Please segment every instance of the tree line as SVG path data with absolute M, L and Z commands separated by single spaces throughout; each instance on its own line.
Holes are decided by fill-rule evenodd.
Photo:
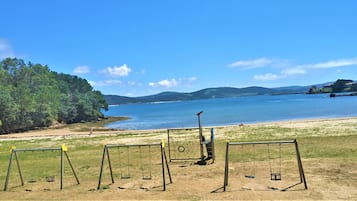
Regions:
M 39 64 L 34 64 L 30 62 L 27 65 L 22 59 L 12 58 L 6 58 L 0 62 L 0 134 L 34 129 L 40 127 L 47 127 L 56 122 L 65 123 L 87 122 L 104 118 L 101 109 L 108 110 L 108 105 L 100 91 L 94 90 L 90 84 L 86 80 L 73 75 L 58 73 L 50 70 L 48 66 Z
M 353 92 L 357 92 L 357 84 L 355 81 L 348 79 L 339 79 L 332 84 L 325 85 L 320 88 L 316 86 L 312 86 L 309 90 L 308 94 L 327 93 L 334 93 Z

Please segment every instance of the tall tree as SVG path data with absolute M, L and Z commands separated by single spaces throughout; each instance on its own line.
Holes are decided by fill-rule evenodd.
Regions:
M 101 109 L 107 110 L 108 106 L 101 93 L 98 91 L 93 90 L 92 86 L 84 79 L 74 76 L 50 71 L 48 67 L 40 64 L 25 63 L 22 59 L 8 58 L 0 62 L 0 119 L 2 123 L 0 127 L 0 133 L 31 129 L 37 127 L 49 126 L 55 121 L 70 123 L 96 120 L 102 117 Z

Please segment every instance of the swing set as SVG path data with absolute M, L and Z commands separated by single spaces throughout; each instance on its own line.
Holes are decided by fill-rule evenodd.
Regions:
M 15 160 L 17 167 L 21 183 L 21 187 L 25 185 L 23 172 L 21 168 L 19 156 L 20 151 L 21 152 L 59 152 L 60 158 L 59 165 L 60 163 L 60 188 L 62 191 L 63 187 L 64 165 L 64 156 L 65 156 L 70 167 L 74 177 L 75 177 L 77 184 L 80 184 L 79 180 L 73 166 L 71 160 L 69 159 L 68 152 L 67 154 L 68 149 L 64 143 L 60 148 L 32 148 L 18 149 L 15 147 L 11 147 L 11 152 L 10 159 L 7 172 L 4 188 L 4 192 L 5 191 L 7 190 L 11 172 L 13 160 Z M 46 182 L 50 182 L 54 181 L 54 176 L 50 176 L 52 177 L 46 177 Z
M 281 146 L 284 144 L 293 144 L 295 148 L 295 152 L 299 174 L 300 181 L 298 184 L 304 183 L 304 189 L 307 189 L 307 185 L 303 168 L 299 150 L 297 140 L 293 140 L 291 141 L 273 141 L 251 142 L 227 142 L 226 147 L 225 165 L 224 178 L 223 191 L 226 191 L 226 187 L 228 186 L 229 180 L 229 173 L 230 167 L 229 169 L 230 160 L 229 156 L 230 152 L 235 151 L 229 147 L 236 146 L 241 146 L 241 154 L 250 160 L 245 159 L 241 162 L 243 165 L 242 171 L 246 179 L 256 179 L 256 174 L 257 158 L 255 158 L 258 154 L 256 153 L 257 149 L 256 145 L 267 145 L 267 150 L 264 152 L 268 154 L 267 159 L 269 164 L 269 168 L 270 180 L 275 181 L 282 181 L 282 150 Z M 274 158 L 273 155 L 271 145 L 277 145 L 280 147 L 275 152 L 278 152 L 278 156 Z M 245 146 L 251 146 L 250 152 L 243 148 Z M 249 162 L 252 166 L 247 167 Z
M 279 158 L 278 164 L 273 164 L 272 160 L 273 160 L 270 149 L 270 143 L 267 143 L 268 157 L 269 164 L 270 180 L 277 181 L 281 180 L 282 159 L 281 150 L 281 143 L 278 143 L 279 147 L 279 154 L 278 158 Z M 255 175 L 256 169 L 256 162 L 254 159 L 253 161 L 247 162 L 243 162 L 243 165 L 244 177 L 248 179 L 252 179 L 256 178 L 256 173 Z M 252 146 L 252 155 L 255 156 L 257 155 L 256 150 L 255 143 L 251 144 L 248 144 Z M 245 150 L 244 149 L 244 144 L 240 144 L 241 148 L 241 151 L 244 155 Z M 245 163 L 253 163 L 252 167 L 247 167 L 249 166 Z M 273 168 L 273 165 L 275 165 L 279 168 Z M 249 171 L 250 169 L 250 173 Z
M 160 162 L 162 174 L 163 191 L 167 190 L 166 189 L 166 176 L 165 172 L 166 170 L 169 177 L 169 183 L 172 183 L 172 179 L 164 147 L 164 142 L 156 144 L 135 144 L 129 145 L 111 144 L 107 144 L 104 146 L 102 158 L 98 184 L 97 189 L 99 190 L 101 186 L 104 168 L 104 163 L 107 158 L 110 173 L 111 183 L 114 184 L 115 182 L 115 177 L 116 173 L 115 170 L 119 170 L 119 179 L 137 179 L 138 176 L 135 171 L 136 168 L 139 168 L 141 173 L 140 174 L 142 180 L 150 180 L 154 179 L 154 170 L 153 166 L 158 163 L 153 159 L 157 153 L 157 148 L 160 148 L 159 152 L 161 153 L 161 162 Z M 118 149 L 116 160 L 116 168 L 114 165 L 114 158 L 112 157 L 115 152 L 110 150 Z M 153 149 L 156 149 L 155 153 Z
M 170 162 L 175 161 L 181 161 L 198 160 L 196 164 L 202 165 L 206 165 L 208 160 L 211 160 L 211 163 L 214 163 L 215 159 L 214 133 L 214 128 L 203 128 L 201 124 L 201 120 L 200 118 L 203 111 L 201 111 L 196 114 L 198 118 L 198 128 L 175 128 L 167 129 L 168 154 Z M 205 135 L 209 135 L 210 136 L 209 140 L 206 140 Z M 193 132 L 197 132 L 198 129 L 198 134 L 192 134 Z M 207 154 L 207 156 L 204 155 Z

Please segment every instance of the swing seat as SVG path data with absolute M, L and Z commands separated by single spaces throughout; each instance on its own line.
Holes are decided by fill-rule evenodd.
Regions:
M 149 177 L 144 177 L 141 179 L 146 180 L 151 180 L 153 178 Z
M 245 178 L 252 179 L 256 178 L 255 177 L 254 175 L 245 175 Z
M 121 179 L 130 179 L 132 177 L 128 176 L 121 176 Z
M 271 180 L 278 181 L 276 180 L 281 180 L 281 173 L 271 173 Z

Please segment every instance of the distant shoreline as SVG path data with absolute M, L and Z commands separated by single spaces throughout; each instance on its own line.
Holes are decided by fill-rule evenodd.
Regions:
M 40 130 L 36 130 L 20 133 L 14 133 L 10 134 L 0 135 L 0 141 L 24 140 L 41 139 L 57 139 L 76 138 L 95 137 L 115 135 L 122 134 L 147 132 L 151 132 L 155 133 L 160 132 L 166 132 L 166 129 L 122 130 L 109 129 L 104 127 L 90 127 L 94 123 L 81 123 L 81 126 L 66 126 L 59 128 L 49 128 Z M 213 127 L 222 130 L 223 133 L 226 130 L 235 130 L 245 126 L 269 126 L 292 127 L 304 128 L 311 127 L 322 128 L 326 125 L 339 124 L 357 124 L 357 117 L 339 117 L 337 118 L 313 118 L 309 119 L 289 120 L 266 122 L 255 123 L 249 124 L 221 125 L 217 126 L 202 126 L 205 127 Z M 118 119 L 122 119 L 124 117 L 108 117 L 107 122 Z M 90 128 L 94 128 L 93 130 L 93 134 L 90 133 Z

